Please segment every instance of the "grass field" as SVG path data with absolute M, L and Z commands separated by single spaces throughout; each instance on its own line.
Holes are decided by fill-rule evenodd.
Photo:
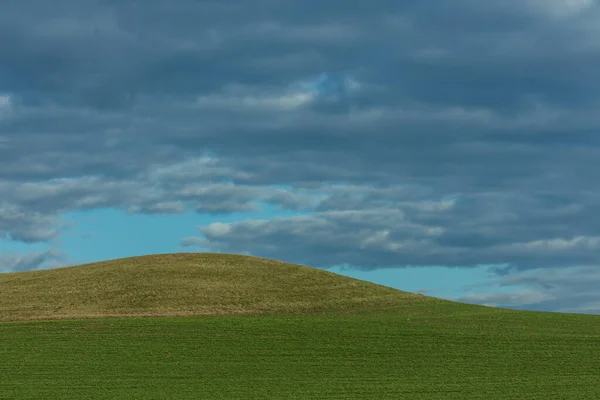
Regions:
M 213 262 L 224 280 L 237 283 L 236 290 L 244 292 L 255 285 L 259 275 L 293 291 L 289 294 L 290 306 L 285 306 L 286 293 L 273 290 L 235 308 L 221 304 L 212 315 L 193 317 L 115 318 L 88 318 L 113 303 L 96 298 L 82 313 L 85 319 L 32 320 L 38 318 L 66 318 L 65 313 L 49 317 L 49 307 L 34 302 L 59 292 L 56 302 L 73 298 L 63 290 L 47 291 L 34 275 L 45 271 L 0 275 L 0 313 L 15 321 L 0 322 L 0 399 L 421 399 L 600 399 L 600 316 L 515 311 L 463 304 L 403 293 L 394 290 L 313 269 L 253 258 L 207 255 L 173 256 L 116 260 L 111 263 L 61 269 L 84 285 L 84 270 L 94 277 L 90 267 L 125 274 L 132 262 L 141 270 L 156 270 L 174 260 L 205 266 L 201 275 L 215 276 L 208 265 Z M 322 289 L 323 304 L 319 305 L 319 292 L 306 286 L 307 298 L 301 302 L 303 286 L 275 270 L 298 273 L 305 285 L 318 283 L 326 274 L 338 288 L 332 292 Z M 111 308 L 109 314 L 144 314 L 163 309 L 155 305 L 145 307 L 140 299 L 132 310 Z M 184 312 L 198 310 L 210 315 L 207 296 L 188 294 L 187 301 L 197 301 Z M 14 285 L 19 278 L 23 318 L 18 318 L 18 305 L 5 294 L 19 292 Z M 248 276 L 246 280 L 222 276 L 225 270 L 236 270 L 237 261 Z M 164 276 L 154 282 L 168 286 L 169 280 Z M 128 287 L 139 291 L 142 286 L 129 282 Z M 200 285 L 188 276 L 189 287 Z M 111 285 L 97 281 L 99 289 Z M 102 295 L 100 289 L 89 296 Z M 320 278 L 310 278 L 312 271 Z M 358 300 L 350 301 L 353 292 Z M 170 273 L 178 275 L 176 267 Z

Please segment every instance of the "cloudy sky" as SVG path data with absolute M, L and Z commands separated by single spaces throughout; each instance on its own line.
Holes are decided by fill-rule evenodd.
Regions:
M 594 0 L 381 0 L 374 2 L 351 0 L 179 0 L 173 3 L 155 0 L 3 0 L 0 16 L 0 270 L 4 272 L 49 268 L 141 254 L 187 251 L 243 253 L 309 265 L 411 291 L 468 302 L 525 309 L 600 314 L 600 112 L 600 5 Z

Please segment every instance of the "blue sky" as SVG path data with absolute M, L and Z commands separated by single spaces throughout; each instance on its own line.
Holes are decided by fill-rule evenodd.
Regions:
M 250 254 L 313 266 L 398 288 L 461 301 L 515 308 L 567 312 L 600 313 L 600 235 L 598 178 L 600 85 L 596 78 L 600 63 L 600 7 L 594 0 L 508 0 L 479 3 L 468 0 L 419 2 L 381 0 L 376 8 L 357 1 L 324 0 L 319 2 L 269 0 L 214 2 L 180 0 L 175 7 L 159 0 L 114 2 L 83 0 L 5 2 L 0 19 L 0 272 L 50 268 L 142 254 L 195 251 Z

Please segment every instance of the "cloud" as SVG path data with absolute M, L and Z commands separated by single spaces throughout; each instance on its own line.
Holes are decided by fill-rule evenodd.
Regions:
M 0 203 L 0 238 L 8 238 L 26 243 L 31 243 L 51 240 L 59 234 L 58 219 L 52 216 L 48 216 L 38 212 L 27 212 L 14 205 L 4 203 Z
M 555 300 L 553 296 L 534 291 L 514 291 L 512 292 L 497 292 L 487 293 L 469 294 L 461 297 L 455 298 L 456 301 L 465 302 L 470 302 L 495 307 L 502 306 L 506 307 L 515 306 L 520 306 L 538 304 L 544 301 Z
M 9 114 L 12 110 L 12 100 L 10 95 L 6 94 L 0 94 L 0 118 L 6 118 L 7 114 Z
M 200 109 L 216 110 L 223 109 L 231 111 L 244 112 L 261 112 L 292 111 L 312 101 L 315 95 L 314 91 L 305 87 L 291 88 L 279 93 L 266 94 L 258 96 L 252 93 L 252 88 L 234 87 L 225 88 L 225 93 L 205 96 L 200 96 L 194 101 L 194 106 Z
M 311 194 L 298 190 L 289 190 L 263 185 L 249 185 L 242 182 L 252 179 L 251 175 L 222 164 L 215 157 L 203 156 L 165 165 L 150 165 L 143 171 L 127 179 L 112 179 L 95 175 L 67 177 L 38 181 L 0 181 L 0 190 L 4 195 L 4 203 L 0 203 L 0 232 L 15 240 L 31 243 L 48 241 L 56 237 L 63 227 L 60 218 L 61 212 L 82 211 L 101 208 L 119 208 L 131 213 L 160 214 L 181 214 L 192 208 L 199 213 L 222 214 L 251 211 L 266 203 L 276 206 L 283 210 L 299 210 L 315 208 L 316 203 Z
M 19 272 L 29 270 L 52 268 L 63 265 L 61 263 L 66 260 L 66 256 L 56 249 L 52 249 L 42 252 L 18 253 L 4 254 L 0 255 L 0 272 Z
M 581 313 L 599 313 L 600 294 L 597 289 L 600 282 L 600 270 L 596 265 L 587 267 L 568 267 L 538 268 L 526 270 L 499 271 L 491 270 L 490 279 L 487 283 L 466 286 L 464 291 L 476 291 L 485 290 L 485 293 L 471 293 L 452 298 L 454 300 L 503 307 L 534 310 L 553 310 L 558 312 Z M 493 291 L 499 288 L 503 291 Z
M 543 13 L 547 13 L 551 16 L 559 18 L 570 17 L 576 16 L 587 10 L 594 8 L 596 4 L 594 0 L 552 0 L 548 1 L 536 0 L 529 0 L 527 3 L 530 7 Z
M 552 267 L 574 265 L 597 265 L 599 238 L 593 234 L 598 228 L 592 220 L 585 223 L 586 207 L 561 204 L 555 197 L 525 197 L 514 195 L 507 198 L 500 194 L 441 196 L 435 202 L 430 189 L 413 186 L 379 188 L 355 186 L 330 188 L 325 198 L 319 201 L 311 215 L 231 222 L 214 229 L 213 225 L 199 227 L 203 246 L 230 252 L 253 251 L 264 256 L 322 266 L 350 263 L 363 268 L 440 265 L 463 267 L 485 264 L 507 264 L 520 268 Z M 570 228 L 569 222 L 577 220 L 581 223 Z M 188 238 L 186 244 L 195 243 Z
M 357 1 L 219 2 L 179 1 L 176 8 L 156 0 L 107 2 L 60 0 L 56 7 L 39 0 L 27 3 L 7 1 L 0 16 L 0 236 L 26 242 L 50 241 L 61 234 L 63 212 L 115 207 L 134 213 L 181 213 L 188 210 L 219 215 L 247 212 L 268 204 L 303 214 L 260 221 L 250 220 L 200 227 L 199 235 L 183 241 L 221 251 L 244 252 L 318 265 L 353 264 L 366 268 L 412 265 L 472 266 L 489 263 L 508 264 L 519 270 L 598 264 L 598 171 L 594 168 L 600 149 L 597 70 L 600 66 L 599 8 L 595 1 L 549 1 L 441 2 L 381 1 L 376 8 Z

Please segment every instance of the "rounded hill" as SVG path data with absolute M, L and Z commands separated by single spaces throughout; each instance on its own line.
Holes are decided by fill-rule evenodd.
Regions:
M 0 320 L 9 320 L 151 316 L 180 316 L 234 314 L 291 313 L 384 308 L 424 301 L 431 298 L 343 276 L 320 269 L 250 256 L 208 253 L 176 253 L 133 257 L 54 269 L 0 274 Z

